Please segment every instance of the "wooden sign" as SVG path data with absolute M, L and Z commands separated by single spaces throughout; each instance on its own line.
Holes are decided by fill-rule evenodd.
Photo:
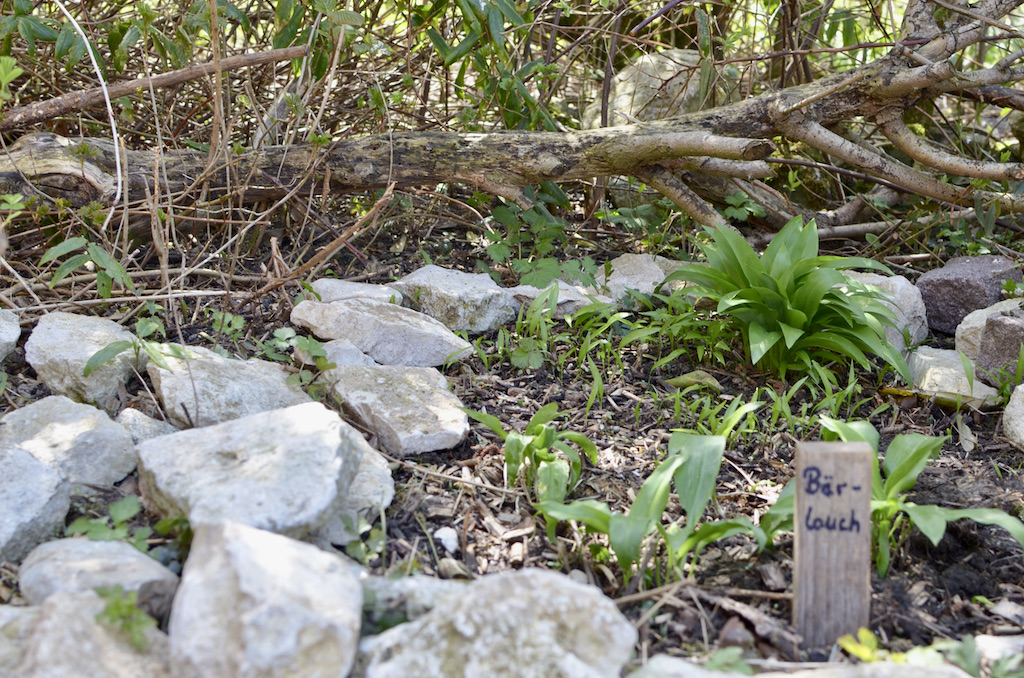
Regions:
M 878 462 L 870 446 L 865 443 L 833 443 L 818 442 L 796 444 L 796 483 L 794 525 L 795 534 L 793 624 L 803 637 L 803 648 L 831 646 L 838 637 L 868 626 L 870 609 L 871 524 L 870 509 L 872 465 Z

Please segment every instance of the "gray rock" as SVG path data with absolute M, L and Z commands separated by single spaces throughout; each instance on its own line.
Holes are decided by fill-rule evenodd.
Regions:
M 613 78 L 609 91 L 607 125 L 612 126 L 625 125 L 637 121 L 650 121 L 700 110 L 705 104 L 700 95 L 700 53 L 695 50 L 681 49 L 669 49 L 664 51 L 645 54 L 618 72 Z M 583 110 L 581 122 L 584 129 L 594 129 L 600 127 L 602 101 L 595 101 Z M 717 93 L 719 104 L 728 99 L 729 93 L 719 89 Z M 734 81 L 730 80 L 718 79 L 719 82 Z
M 992 314 L 1019 310 L 1024 299 L 1016 298 L 1001 301 L 985 308 L 973 311 L 966 316 L 956 328 L 955 337 L 955 348 L 966 355 L 969 359 L 976 360 L 980 348 L 982 335 L 987 318 Z
M 980 349 L 976 361 L 979 377 L 991 385 L 997 386 L 1002 372 L 1009 369 L 1009 377 L 1015 378 L 1016 367 L 1021 348 L 1024 344 L 1024 311 L 992 314 L 988 317 L 983 331 Z
M 310 398 L 297 386 L 286 383 L 289 374 L 275 363 L 254 359 L 243 361 L 228 359 L 202 347 L 187 347 L 188 361 L 168 356 L 164 358 L 171 371 L 167 371 L 150 362 L 147 370 L 157 394 L 170 421 L 178 427 L 205 426 L 235 419 L 260 412 L 311 402 Z
M 73 484 L 73 489 L 87 491 L 83 485 L 110 486 L 122 480 L 135 469 L 137 460 L 131 434 L 102 411 L 90 405 L 75 402 L 65 396 L 49 396 L 7 414 L 0 429 L 0 447 L 17 446 L 26 450 L 42 462 L 58 469 Z
M 680 266 L 682 262 L 674 262 L 663 257 L 644 254 L 623 254 L 610 262 L 611 274 L 607 275 L 605 269 L 601 269 L 596 277 L 600 287 L 589 291 L 600 294 L 602 287 L 607 288 L 609 296 L 621 302 L 626 296 L 629 289 L 645 294 L 653 293 L 656 287 L 662 283 L 669 272 Z
M 102 318 L 62 312 L 52 312 L 40 318 L 25 345 L 26 359 L 38 376 L 53 393 L 66 396 L 76 401 L 93 404 L 108 411 L 116 411 L 118 404 L 117 394 L 119 388 L 144 366 L 148 359 L 144 352 L 140 352 L 137 361 L 134 350 L 127 350 L 94 371 L 86 378 L 83 373 L 88 360 L 97 352 L 114 342 L 135 340 L 134 335 L 116 323 Z
M 393 283 L 410 301 L 411 307 L 439 321 L 452 330 L 467 330 L 473 332 L 484 332 L 495 328 L 515 318 L 517 309 L 514 305 L 509 291 L 500 287 L 486 274 L 476 274 L 446 269 L 433 265 L 427 265 Z
M 998 399 L 998 391 L 984 383 L 975 375 L 972 390 L 960 356 L 955 350 L 940 350 L 922 345 L 908 356 L 907 361 L 915 388 L 925 393 L 948 399 L 954 399 L 958 396 L 977 407 L 989 404 Z
M 631 654 L 638 635 L 632 625 L 596 587 L 578 584 L 564 575 L 544 570 L 528 569 L 483 577 L 468 586 L 462 595 L 416 620 L 365 639 L 359 648 L 367 658 L 366 678 L 428 678 L 457 675 L 520 678 L 557 676 L 572 677 L 617 677 Z
M 386 459 L 376 450 L 363 441 L 363 450 L 358 471 L 347 492 L 340 496 L 336 509 L 331 513 L 323 527 L 315 530 L 307 540 L 319 545 L 324 544 L 343 546 L 360 537 L 358 526 L 360 517 L 372 525 L 380 517 L 382 513 L 391 503 L 395 494 L 394 481 Z
M 36 545 L 53 537 L 56 531 L 63 528 L 70 505 L 70 485 L 57 468 L 45 464 L 23 449 L 16 447 L 0 447 L 0 561 L 20 562 Z
M 142 651 L 132 646 L 127 635 L 118 628 L 96 619 L 103 611 L 107 603 L 93 591 L 80 592 L 58 592 L 48 598 L 39 608 L 39 614 L 24 642 L 21 660 L 12 675 L 20 678 L 169 678 L 167 636 L 154 627 L 145 630 L 146 647 Z
M 581 309 L 593 303 L 609 303 L 613 301 L 610 297 L 600 294 L 596 294 L 594 290 L 589 291 L 581 286 L 573 285 L 561 280 L 557 280 L 552 284 L 557 284 L 559 289 L 556 309 L 553 317 L 559 319 L 577 312 Z M 547 291 L 550 287 L 543 290 L 529 285 L 521 285 L 507 289 L 518 306 L 529 305 L 542 293 Z
M 387 303 L 404 305 L 404 298 L 402 292 L 393 286 L 368 284 L 328 278 L 321 278 L 312 282 L 311 287 L 320 297 L 319 301 L 326 303 L 353 298 L 372 299 Z
M 362 579 L 364 598 L 364 612 L 371 623 L 375 624 L 387 621 L 392 627 L 396 618 L 402 621 L 411 621 L 419 618 L 436 608 L 448 606 L 467 592 L 468 583 L 456 580 L 449 580 L 423 575 L 412 575 L 404 577 L 396 578 L 381 576 L 368 576 Z
M 378 365 L 378 363 L 361 351 L 350 341 L 346 339 L 337 339 L 323 343 L 322 347 L 326 354 L 328 364 L 343 365 Z M 316 360 L 297 347 L 294 354 L 302 362 L 307 365 L 315 365 Z
M 0 311 L 0 362 L 2 362 L 15 348 L 20 337 L 21 331 L 17 314 L 9 310 L 4 309 Z
M 887 304 L 894 314 L 897 326 L 885 328 L 886 337 L 889 343 L 902 353 L 906 352 L 908 348 L 904 333 L 909 337 L 911 345 L 917 345 L 928 337 L 927 315 L 921 292 L 903 276 L 885 276 L 869 272 L 845 271 L 847 275 L 861 282 L 878 288 L 892 300 Z
M 338 397 L 347 413 L 376 435 L 380 448 L 393 455 L 402 456 L 437 450 L 449 449 L 460 443 L 469 432 L 468 419 L 458 398 L 448 390 L 446 378 L 435 369 L 386 366 L 340 366 L 325 373 L 324 380 L 331 384 L 332 393 Z
M 270 531 L 301 537 L 324 524 L 339 498 L 345 494 L 358 469 L 363 448 L 361 435 L 318 402 L 253 415 L 202 429 L 193 429 L 145 441 L 138 446 L 140 484 L 144 497 L 163 515 L 185 515 L 193 526 L 232 520 Z
M 359 635 L 362 592 L 359 582 L 340 558 L 304 543 L 234 523 L 200 527 L 196 532 L 170 619 L 171 657 L 175 678 L 257 676 L 289 678 L 347 676 L 355 657 Z
M 951 259 L 941 268 L 928 271 L 921 275 L 917 282 L 926 308 L 929 325 L 935 331 L 953 335 L 957 326 L 970 312 L 990 306 L 1002 299 L 1001 288 L 1006 280 L 1022 281 L 1021 269 L 1014 261 L 1002 256 L 990 255 L 974 257 L 962 257 Z
M 1014 390 L 1009 401 L 1006 406 L 1003 413 L 1003 429 L 1006 436 L 1015 444 L 1024 448 L 1024 385 L 1018 385 Z
M 457 336 L 440 322 L 424 314 L 392 304 L 366 299 L 351 299 L 326 304 L 306 300 L 294 307 L 291 316 L 292 323 L 308 329 L 322 339 L 348 339 L 358 348 L 379 363 L 386 365 L 437 366 L 471 351 L 470 344 Z
M 126 408 L 119 413 L 115 421 L 127 429 L 136 444 L 144 440 L 177 432 L 180 429 L 165 421 L 159 420 L 145 414 L 139 410 L 131 408 Z
M 111 588 L 120 585 L 125 592 L 137 592 L 139 607 L 155 618 L 162 619 L 170 610 L 171 601 L 178 584 L 178 576 L 152 558 L 124 541 L 95 541 L 83 538 L 67 538 L 44 543 L 34 549 L 19 567 L 19 588 L 23 597 L 32 605 L 40 605 L 50 596 L 60 591 L 78 592 L 91 591 L 98 587 Z
M 39 607 L 17 607 L 9 605 L 0 605 L 0 676 L 15 676 L 14 671 L 22 659 L 24 645 L 32 629 L 38 621 L 41 611 Z

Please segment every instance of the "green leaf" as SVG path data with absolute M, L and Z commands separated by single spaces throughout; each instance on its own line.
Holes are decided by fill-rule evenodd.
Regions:
M 526 450 L 532 441 L 532 437 L 527 437 L 515 431 L 510 431 L 505 440 L 505 460 L 507 472 L 507 480 L 510 487 L 515 485 L 519 469 L 523 463 Z
M 783 337 L 783 333 L 779 331 L 769 331 L 758 323 L 751 323 L 748 331 L 751 362 L 756 365 Z
M 118 340 L 109 344 L 92 355 L 88 360 L 83 371 L 83 376 L 87 377 L 94 371 L 114 358 L 121 353 L 133 347 L 134 343 L 130 340 Z
M 913 523 L 931 542 L 933 546 L 937 546 L 945 533 L 947 524 L 947 514 L 949 510 L 935 505 L 918 505 L 907 502 L 901 504 L 900 508 L 907 513 Z
M 536 496 L 542 502 L 564 502 L 568 490 L 569 478 L 569 464 L 564 460 L 558 459 L 553 461 L 542 462 L 538 465 L 535 486 Z
M 141 510 L 141 505 L 138 497 L 134 495 L 129 495 L 109 506 L 109 513 L 111 518 L 115 525 L 126 522 L 138 514 Z
M 819 420 L 823 428 L 834 433 L 845 442 L 867 442 L 877 454 L 879 442 L 879 434 L 876 428 L 867 420 L 844 421 L 833 419 L 825 415 L 820 415 Z
M 610 519 L 612 514 L 607 504 L 596 500 L 581 500 L 572 502 L 567 505 L 561 503 L 541 502 L 533 504 L 534 508 L 546 516 L 561 520 L 575 520 L 584 524 L 592 531 L 604 534 L 609 532 Z
M 94 262 L 105 271 L 114 280 L 130 291 L 134 292 L 133 284 L 128 274 L 118 261 L 113 258 L 109 253 L 93 243 L 89 243 L 88 248 L 88 252 Z
M 44 254 L 40 260 L 40 264 L 44 264 L 63 256 L 88 244 L 88 240 L 83 237 L 74 237 L 65 240 L 62 242 L 49 248 Z
M 674 432 L 668 443 L 669 455 L 677 454 L 684 460 L 674 474 L 676 491 L 687 516 L 687 526 L 693 526 L 701 518 L 714 492 L 725 449 L 726 440 L 725 436 L 711 436 L 697 435 L 684 432 Z
M 499 419 L 491 415 L 479 412 L 468 408 L 462 407 L 461 409 L 471 418 L 485 426 L 497 435 L 504 441 L 507 435 L 502 424 Z
M 176 351 L 174 349 L 175 345 L 162 345 L 158 343 L 149 341 L 143 341 L 141 345 L 142 349 L 153 363 L 159 368 L 164 370 L 171 371 L 171 367 L 165 360 L 165 353 L 172 356 L 180 359 L 184 359 L 183 351 L 181 351 L 181 356 L 175 355 Z
M 914 486 L 920 473 L 931 458 L 937 456 L 945 441 L 946 437 L 932 437 L 917 433 L 897 435 L 887 449 L 882 467 L 885 472 L 886 477 L 883 489 L 885 498 L 891 499 Z
M 555 419 L 559 416 L 557 403 L 551 402 L 540 408 L 532 417 L 526 427 L 526 433 L 529 435 L 535 435 L 541 427 Z

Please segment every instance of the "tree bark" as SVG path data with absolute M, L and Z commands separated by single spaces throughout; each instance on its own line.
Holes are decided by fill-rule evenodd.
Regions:
M 326 147 L 306 145 L 273 146 L 234 156 L 229 164 L 208 168 L 208 154 L 187 150 L 123 151 L 125 187 L 130 202 L 152 195 L 174 196 L 178 204 L 231 200 L 234 205 L 281 198 L 298 189 L 336 192 L 359 192 L 394 185 L 401 187 L 464 183 L 527 206 L 524 187 L 548 181 L 561 182 L 611 175 L 637 176 L 666 194 L 700 223 L 721 225 L 725 221 L 692 190 L 697 173 L 731 177 L 748 182 L 773 175 L 768 163 L 777 135 L 805 143 L 854 168 L 904 190 L 955 205 L 973 205 L 976 198 L 999 204 L 1004 213 L 1024 211 L 1024 199 L 1010 192 L 982 191 L 944 181 L 942 175 L 1017 180 L 1024 175 L 1024 166 L 1014 163 L 981 163 L 935 149 L 909 132 L 902 115 L 919 101 L 948 93 L 1011 105 L 1021 99 L 998 87 L 1024 79 L 1024 67 L 1014 65 L 1024 52 L 1011 53 L 992 68 L 960 73 L 948 58 L 981 39 L 987 26 L 1003 27 L 999 19 L 1024 0 L 983 0 L 970 8 L 940 0 L 911 0 L 904 20 L 903 41 L 886 57 L 853 70 L 729 105 L 656 122 L 566 133 L 500 131 L 491 133 L 407 132 L 340 140 Z M 76 207 L 95 201 L 108 205 L 115 195 L 114 150 L 110 142 L 93 138 L 75 142 L 47 132 L 23 135 L 0 160 L 0 192 L 61 198 Z M 844 125 L 857 118 L 873 121 L 895 146 L 936 171 L 926 172 L 898 161 L 878 146 L 852 135 Z M 952 18 L 941 29 L 934 17 L 936 3 L 952 11 Z M 836 223 L 828 214 L 820 216 L 825 226 Z

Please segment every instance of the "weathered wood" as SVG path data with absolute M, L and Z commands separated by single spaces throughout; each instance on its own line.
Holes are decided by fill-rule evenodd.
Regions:
M 796 483 L 794 525 L 795 536 L 794 551 L 795 570 L 794 579 L 793 624 L 802 636 L 804 648 L 829 646 L 839 637 L 868 625 L 870 608 L 871 517 L 870 510 L 872 464 L 876 463 L 871 447 L 864 443 L 819 443 L 796 444 Z

